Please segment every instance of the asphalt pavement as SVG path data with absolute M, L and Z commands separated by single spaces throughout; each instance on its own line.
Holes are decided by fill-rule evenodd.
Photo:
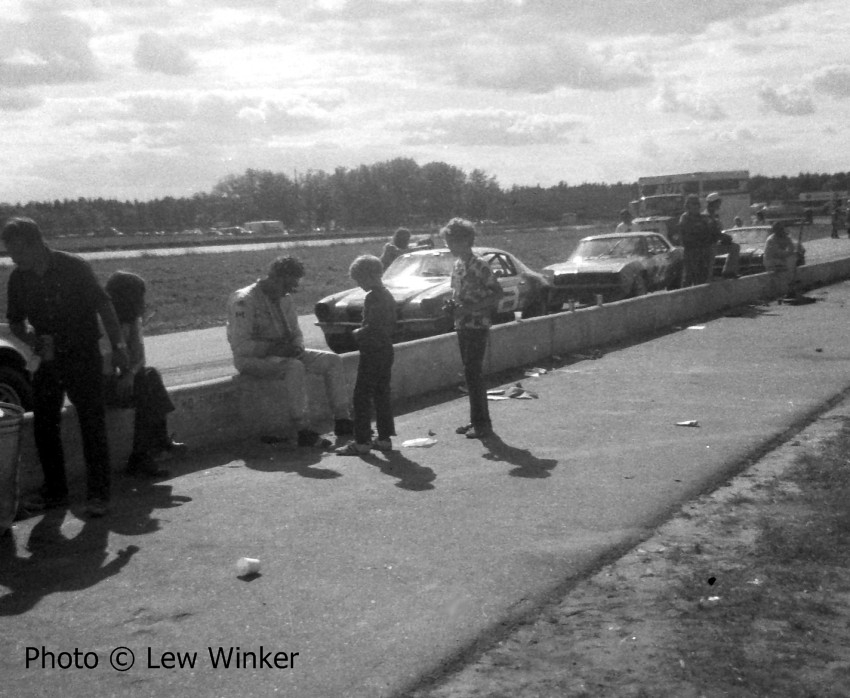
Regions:
M 0 695 L 373 697 L 399 695 L 499 632 L 644 538 L 685 501 L 721 483 L 850 390 L 850 339 L 847 328 L 850 281 L 808 293 L 816 302 L 806 305 L 751 305 L 634 344 L 603 348 L 601 353 L 555 357 L 531 371 L 492 377 L 492 387 L 509 390 L 520 382 L 528 399 L 508 398 L 490 402 L 497 438 L 482 444 L 453 433 L 467 418 L 467 398 L 457 389 L 398 408 L 396 451 L 360 459 L 304 449 L 289 453 L 260 443 L 240 442 L 225 451 L 194 452 L 173 467 L 172 478 L 150 484 L 116 476 L 113 513 L 100 521 L 82 519 L 80 482 L 72 508 L 19 522 L 0 543 Z M 260 559 L 260 574 L 251 578 L 237 578 L 236 561 L 243 556 Z M 429 447 L 401 447 L 404 440 L 433 439 Z

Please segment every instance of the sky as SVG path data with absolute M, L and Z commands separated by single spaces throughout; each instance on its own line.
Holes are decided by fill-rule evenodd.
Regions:
M 845 0 L 417 0 L 4 0 L 0 35 L 0 201 L 9 203 L 85 197 L 142 200 L 207 192 L 223 178 L 252 168 L 292 174 L 352 167 L 404 157 L 423 165 L 434 160 L 494 176 L 501 186 L 632 182 L 644 175 L 730 169 L 771 176 L 850 171 L 850 17 Z

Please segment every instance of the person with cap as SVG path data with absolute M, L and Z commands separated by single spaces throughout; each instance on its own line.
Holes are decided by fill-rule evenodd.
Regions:
M 409 244 L 411 236 L 411 230 L 400 226 L 395 232 L 391 242 L 387 242 L 384 247 L 380 260 L 385 269 L 399 256 L 409 251 Z
M 722 272 L 723 278 L 738 278 L 740 252 L 740 245 L 734 242 L 732 236 L 723 232 L 720 216 L 720 210 L 722 203 L 722 199 L 718 192 L 712 192 L 706 196 L 706 214 L 712 222 L 717 240 L 714 251 L 714 255 L 726 254 L 726 258 Z
M 483 374 L 483 365 L 493 313 L 496 309 L 504 291 L 486 261 L 474 252 L 473 247 L 476 232 L 472 222 L 461 218 L 453 218 L 442 228 L 441 232 L 452 255 L 456 258 L 451 277 L 452 296 L 447 304 L 447 310 L 452 314 L 464 370 L 470 405 L 470 422 L 455 431 L 471 439 L 484 439 L 492 436 L 493 432 Z
M 353 431 L 348 390 L 341 356 L 335 353 L 305 348 L 293 297 L 305 272 L 303 264 L 297 257 L 280 256 L 270 264 L 266 277 L 232 293 L 228 301 L 227 337 L 233 353 L 235 367 L 240 373 L 261 378 L 282 379 L 292 400 L 290 407 L 297 430 L 299 446 L 316 446 L 322 443 L 321 435 L 309 428 L 307 417 L 307 396 L 306 373 L 320 375 L 324 382 L 327 398 L 334 415 L 334 434 L 339 437 L 352 435 Z
M 33 378 L 33 434 L 44 477 L 40 502 L 28 502 L 26 509 L 65 507 L 68 503 L 68 488 L 61 436 L 61 414 L 66 395 L 75 408 L 80 429 L 87 476 L 87 514 L 92 517 L 103 517 L 108 511 L 110 496 L 110 462 L 106 428 L 99 318 L 111 342 L 114 365 L 122 372 L 128 368 L 127 344 L 122 336 L 113 305 L 88 262 L 75 255 L 52 249 L 45 243 L 40 226 L 29 217 L 12 217 L 5 224 L 0 235 L 15 266 L 8 278 L 7 315 L 11 332 L 28 345 L 41 359 Z
M 106 402 L 108 406 L 134 409 L 134 426 L 132 448 L 126 467 L 126 474 L 143 477 L 166 477 L 169 473 L 158 465 L 158 460 L 182 454 L 187 450 L 185 445 L 174 440 L 167 429 L 167 415 L 175 409 L 158 369 L 146 365 L 143 325 L 146 308 L 146 283 L 142 277 L 127 271 L 116 271 L 107 280 L 105 287 L 114 307 L 129 354 L 129 367 L 121 373 L 115 373 L 110 365 L 105 373 Z
M 695 193 L 687 196 L 685 203 L 686 210 L 679 219 L 678 226 L 684 253 L 683 287 L 707 283 L 710 279 L 714 260 L 714 247 L 718 240 L 718 231 L 713 221 L 706 215 L 701 212 L 699 198 Z
M 632 232 L 633 228 L 632 224 L 633 218 L 630 212 L 626 207 L 620 211 L 620 218 L 621 220 L 615 228 L 615 233 L 619 233 Z

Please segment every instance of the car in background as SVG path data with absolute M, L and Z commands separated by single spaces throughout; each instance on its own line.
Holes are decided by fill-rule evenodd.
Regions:
M 29 346 L 13 335 L 7 323 L 0 323 L 0 402 L 11 403 L 31 410 L 32 404 L 32 389 L 31 384 L 32 372 L 37 368 L 39 360 L 31 350 Z
M 552 305 L 560 306 L 569 301 L 587 304 L 594 303 L 598 294 L 607 302 L 643 295 L 651 291 L 681 287 L 683 268 L 683 248 L 674 245 L 661 232 L 640 232 L 614 233 L 584 237 L 567 261 L 545 267 L 543 271 L 552 285 Z
M 450 332 L 453 326 L 451 317 L 443 308 L 451 296 L 450 279 L 455 260 L 447 248 L 413 250 L 400 256 L 384 271 L 383 282 L 397 303 L 397 333 L 393 341 L 404 341 Z M 512 254 L 496 248 L 477 247 L 473 250 L 489 264 L 504 291 L 494 318 L 496 322 L 514 321 L 516 312 L 521 312 L 524 318 L 545 314 L 548 310 L 549 284 L 543 275 L 534 271 Z M 361 325 L 366 291 L 356 288 L 334 294 L 320 300 L 315 307 L 316 323 L 322 330 L 329 348 L 338 353 L 357 350 L 357 344 L 351 332 Z
M 722 232 L 729 235 L 736 244 L 740 245 L 740 253 L 738 269 L 738 275 L 747 275 L 765 272 L 764 259 L 764 252 L 767 239 L 772 232 L 772 225 L 758 225 L 727 229 Z M 726 260 L 727 254 L 720 254 L 715 256 L 713 271 L 715 275 L 720 275 Z M 795 243 L 797 250 L 797 266 L 805 265 L 805 248 L 798 239 Z M 800 220 L 786 221 L 786 228 L 795 225 L 801 225 Z M 789 229 L 789 235 L 793 238 Z

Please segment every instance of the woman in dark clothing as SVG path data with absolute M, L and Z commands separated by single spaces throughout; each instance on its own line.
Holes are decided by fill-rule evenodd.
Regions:
M 108 375 L 106 402 L 111 406 L 135 409 L 133 447 L 127 466 L 128 474 L 143 476 L 166 476 L 168 472 L 158 468 L 157 459 L 166 454 L 183 453 L 186 445 L 174 441 L 167 431 L 167 414 L 175 409 L 159 373 L 155 368 L 145 366 L 145 354 L 142 328 L 145 309 L 145 282 L 140 276 L 126 271 L 117 271 L 110 276 L 104 288 L 112 300 L 129 353 L 129 368 L 124 373 Z

